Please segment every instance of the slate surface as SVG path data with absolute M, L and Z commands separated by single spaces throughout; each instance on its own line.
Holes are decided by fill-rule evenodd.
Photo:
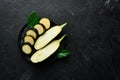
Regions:
M 0 0 L 0 55 L 0 80 L 118 80 L 120 79 L 119 74 L 120 76 L 120 63 L 119 65 L 120 57 L 120 23 L 119 17 L 120 18 L 119 12 L 120 12 L 119 6 L 119 2 L 117 3 L 118 0 L 106 0 L 107 1 L 105 4 L 105 0 L 12 0 Z M 22 27 L 26 22 L 27 17 L 28 15 L 32 10 L 36 10 L 40 17 L 47 17 L 51 19 L 53 21 L 58 24 L 63 24 L 61 23 L 67 22 L 68 24 L 64 31 L 64 32 L 69 34 L 69 39 L 68 37 L 65 41 L 66 48 L 70 50 L 71 53 L 67 59 L 61 60 L 52 61 L 47 63 L 38 65 L 32 64 L 26 61 L 20 54 L 17 41 L 19 32 L 22 28 Z M 109 4 L 107 4 L 111 1 L 114 1 Z M 115 3 L 113 7 L 112 8 L 113 2 Z

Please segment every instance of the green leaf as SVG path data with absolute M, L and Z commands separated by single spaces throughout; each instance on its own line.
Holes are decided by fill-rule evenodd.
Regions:
M 39 24 L 39 18 L 35 11 L 31 11 L 33 12 L 28 16 L 27 22 L 27 25 L 30 27 L 34 27 L 34 24 L 35 26 L 38 22 Z
M 61 49 L 58 51 L 57 58 L 63 58 L 67 57 L 70 53 L 67 49 Z

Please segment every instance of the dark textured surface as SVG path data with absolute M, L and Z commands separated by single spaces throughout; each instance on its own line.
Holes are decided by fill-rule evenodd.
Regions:
M 106 2 L 107 4 L 107 8 L 104 4 L 105 0 L 5 0 L 0 0 L 0 39 L 0 80 L 118 80 L 120 79 L 119 74 L 120 76 L 120 62 L 119 64 L 120 58 L 120 23 L 119 16 L 120 18 L 119 11 L 120 13 L 119 3 L 115 3 L 115 7 L 111 9 L 111 3 L 109 6 L 108 2 Z M 69 34 L 69 38 L 65 40 L 66 46 L 70 51 L 71 53 L 68 58 L 67 58 L 63 60 L 59 60 L 48 62 L 47 63 L 38 65 L 32 64 L 28 62 L 21 56 L 19 51 L 18 46 L 17 40 L 19 32 L 22 28 L 22 27 L 25 23 L 28 15 L 32 10 L 36 10 L 40 17 L 47 17 L 49 18 L 56 23 L 59 24 L 66 22 L 68 23 L 68 25 L 65 29 L 64 32 Z M 106 0 L 106 1 L 113 1 L 117 2 L 119 0 Z

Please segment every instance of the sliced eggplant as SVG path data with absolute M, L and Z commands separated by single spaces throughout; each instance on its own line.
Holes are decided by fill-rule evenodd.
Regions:
M 35 52 L 31 57 L 31 61 L 34 63 L 42 62 L 43 61 L 53 54 L 59 47 L 60 46 L 60 42 L 63 40 L 66 35 L 63 35 L 60 39 L 52 41 L 52 42 L 45 47 Z
M 63 27 L 66 26 L 67 23 L 65 23 L 59 26 L 55 26 L 51 28 L 47 31 L 41 36 L 36 40 L 34 47 L 36 50 L 40 49 L 44 47 L 53 39 L 61 32 Z
M 44 27 L 40 24 L 36 24 L 34 27 L 38 32 L 39 35 L 43 34 L 44 30 L 45 31 Z
M 24 42 L 27 42 L 31 44 L 32 45 L 34 45 L 34 38 L 31 36 L 25 36 L 24 38 Z
M 46 29 L 49 29 L 51 24 L 50 20 L 47 18 L 42 18 L 39 22 L 39 23 L 44 25 Z
M 22 51 L 26 54 L 31 54 L 32 52 L 32 48 L 30 44 L 26 43 L 22 45 Z
M 30 28 L 32 29 L 28 29 L 26 32 L 26 35 L 30 35 L 31 36 L 35 39 L 37 38 L 37 32 L 38 34 L 37 30 L 33 29 L 35 28 Z

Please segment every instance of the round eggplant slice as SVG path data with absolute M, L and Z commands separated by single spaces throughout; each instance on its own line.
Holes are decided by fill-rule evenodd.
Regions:
M 30 29 L 26 31 L 26 35 L 30 35 L 31 36 L 35 39 L 37 38 L 37 31 L 34 30 L 34 29 Z
M 34 40 L 32 36 L 25 36 L 24 38 L 24 42 L 27 42 L 31 44 L 32 45 L 34 45 Z
M 23 44 L 22 47 L 22 51 L 26 54 L 31 54 L 32 53 L 32 49 L 30 45 L 28 44 Z
M 39 36 L 40 35 L 45 31 L 44 27 L 40 24 L 36 24 L 34 27 L 38 32 Z
M 51 24 L 49 19 L 47 18 L 43 18 L 38 22 L 43 25 L 44 25 L 46 29 L 49 29 Z

